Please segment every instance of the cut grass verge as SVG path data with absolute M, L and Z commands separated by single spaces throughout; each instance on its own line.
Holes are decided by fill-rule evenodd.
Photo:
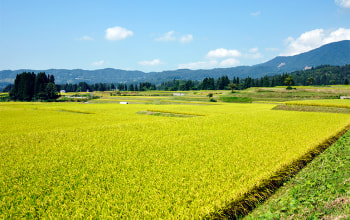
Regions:
M 248 192 L 241 195 L 236 199 L 228 204 L 223 208 L 213 213 L 209 214 L 206 218 L 213 219 L 238 219 L 242 218 L 272 195 L 276 190 L 297 173 L 311 161 L 312 161 L 314 157 L 321 153 L 326 149 L 349 130 L 350 124 L 341 131 L 332 137 L 326 140 L 321 144 L 312 149 L 307 153 L 298 159 L 288 165 L 284 166 L 278 171 L 270 178 L 265 180 L 258 184 Z M 350 190 L 346 193 L 350 194 Z M 350 140 L 350 135 L 348 131 L 349 137 Z M 348 155 L 348 161 L 350 158 Z
M 318 156 L 292 179 L 277 191 L 273 196 L 247 216 L 245 219 L 350 219 L 350 132 L 347 132 L 344 136 Z

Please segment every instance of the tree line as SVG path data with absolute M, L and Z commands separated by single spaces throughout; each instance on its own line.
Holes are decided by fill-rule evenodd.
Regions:
M 64 90 L 67 92 L 106 91 L 116 90 L 123 91 L 139 91 L 156 90 L 177 91 L 200 90 L 243 90 L 252 87 L 296 86 L 318 85 L 326 85 L 341 84 L 348 85 L 350 76 L 350 64 L 343 66 L 335 66 L 325 65 L 310 69 L 270 76 L 266 75 L 264 77 L 256 78 L 249 77 L 244 78 L 234 77 L 230 79 L 226 76 L 222 76 L 216 79 L 212 77 L 207 77 L 200 81 L 194 80 L 178 80 L 176 79 L 156 85 L 150 82 L 130 83 L 132 84 L 122 83 L 115 84 L 113 83 L 101 83 L 89 84 L 85 82 L 81 82 L 77 84 L 72 84 L 68 83 L 60 85 L 55 85 L 55 80 L 53 75 L 47 75 L 44 73 L 38 73 L 36 76 L 34 73 L 24 72 L 16 76 L 15 83 L 6 87 L 3 91 L 5 92 L 10 91 L 10 99 L 24 101 L 53 99 L 57 97 L 57 91 Z
M 68 83 L 61 85 L 57 85 L 57 87 L 58 91 L 65 90 L 65 92 L 83 92 L 104 91 L 112 91 L 118 89 L 116 90 L 123 91 L 140 91 L 155 90 L 157 89 L 156 85 L 149 82 L 142 82 L 135 84 L 117 83 L 119 84 L 107 83 L 101 83 L 89 84 L 85 82 L 81 82 L 77 84 L 72 84 Z
M 312 85 L 319 86 L 332 85 L 339 84 L 348 85 L 350 78 L 350 64 L 343 66 L 337 66 L 323 65 L 307 70 L 295 71 L 291 73 L 286 73 L 270 76 L 266 75 L 259 78 L 246 77 L 241 79 L 238 77 L 234 77 L 230 80 L 227 76 L 223 76 L 216 79 L 209 77 L 205 78 L 201 81 L 183 80 L 175 80 L 163 83 L 156 88 L 160 90 L 170 90 L 175 91 L 179 90 L 183 91 L 190 90 L 229 90 L 227 89 L 236 90 L 243 90 L 252 87 L 264 87 L 287 86 L 308 86 Z
M 46 100 L 57 99 L 58 95 L 57 89 L 55 83 L 55 79 L 53 75 L 46 75 L 44 71 L 37 74 L 28 72 L 24 72 L 20 74 L 17 74 L 12 88 L 9 93 L 10 98 L 11 100 L 26 101 Z

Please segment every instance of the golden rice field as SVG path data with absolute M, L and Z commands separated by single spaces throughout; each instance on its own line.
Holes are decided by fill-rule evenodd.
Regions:
M 292 105 L 307 106 L 314 106 L 329 107 L 346 108 L 350 108 L 350 99 L 324 99 L 322 100 L 311 100 L 293 101 L 289 101 L 284 104 L 288 105 Z
M 281 111 L 270 110 L 276 105 L 266 104 L 173 105 L 154 105 L 146 104 L 122 105 L 110 103 L 98 104 L 63 103 L 0 103 L 0 219 L 27 218 L 79 218 L 174 219 L 200 218 L 216 212 L 241 195 L 271 176 L 284 166 L 296 160 L 306 153 L 350 124 L 350 115 L 342 114 Z M 149 110 L 163 112 L 173 112 L 197 116 L 195 117 L 165 117 L 136 113 Z

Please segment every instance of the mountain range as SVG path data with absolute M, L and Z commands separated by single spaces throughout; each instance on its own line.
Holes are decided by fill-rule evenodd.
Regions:
M 104 69 L 92 70 L 72 69 L 74 70 L 62 69 L 32 70 L 28 69 L 12 70 L 6 70 L 0 71 L 0 87 L 3 87 L 14 82 L 16 75 L 23 72 L 46 72 L 47 74 L 54 75 L 56 80 L 56 84 L 75 83 L 84 81 L 90 84 L 95 83 L 128 83 L 149 82 L 157 84 L 175 79 L 190 80 L 201 80 L 207 77 L 212 77 L 217 78 L 226 74 L 230 78 L 237 77 L 244 78 L 248 76 L 254 78 L 258 78 L 267 75 L 272 75 L 291 72 L 310 68 L 322 65 L 330 65 L 341 66 L 346 64 L 350 64 L 350 40 L 346 40 L 327 44 L 307 52 L 292 56 L 279 56 L 267 62 L 251 66 L 242 66 L 227 68 L 220 68 L 200 70 L 181 69 L 168 71 L 146 73 L 141 71 L 132 71 L 109 68 Z

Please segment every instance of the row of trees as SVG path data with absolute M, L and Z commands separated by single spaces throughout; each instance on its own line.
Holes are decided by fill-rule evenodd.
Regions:
M 285 79 L 290 75 L 284 74 L 274 78 L 270 79 L 267 75 L 259 79 L 253 79 L 250 77 L 243 79 L 238 78 L 240 77 L 234 77 L 231 81 L 227 76 L 223 76 L 216 79 L 209 77 L 204 78 L 203 81 L 181 80 L 175 80 L 163 83 L 159 86 L 157 86 L 157 90 L 165 90 L 174 91 L 181 90 L 179 91 L 196 90 L 241 90 L 246 89 L 252 87 L 262 87 L 281 86 L 285 86 Z
M 117 84 L 117 90 L 122 91 L 143 91 L 152 90 L 156 90 L 156 85 L 149 82 L 142 82 L 138 84 L 129 84 L 129 86 L 126 84 L 121 83 Z
M 88 84 L 85 82 L 79 82 L 78 84 L 74 84 L 68 83 L 61 85 L 57 85 L 57 91 L 64 90 L 67 92 L 77 92 L 96 91 L 108 91 L 115 90 L 115 85 L 112 83 L 102 83 Z
M 55 79 L 53 75 L 47 75 L 43 72 L 38 73 L 37 75 L 33 73 L 28 72 L 24 72 L 20 74 L 17 74 L 14 83 L 14 85 L 9 94 L 11 100 L 25 101 L 40 100 L 45 100 L 56 99 L 58 96 L 57 89 L 55 83 Z
M 350 65 L 340 66 L 334 66 L 324 65 L 308 70 L 296 71 L 289 74 L 285 73 L 278 75 L 255 78 L 248 77 L 240 79 L 239 77 L 233 77 L 233 79 L 229 79 L 228 76 L 223 76 L 216 79 L 208 76 L 201 81 L 185 80 L 173 80 L 156 85 L 149 82 L 143 82 L 135 84 L 129 84 L 121 83 L 117 84 L 109 83 L 102 83 L 88 84 L 84 81 L 77 84 L 73 84 L 55 85 L 55 79 L 53 75 L 47 75 L 42 72 L 37 74 L 26 72 L 17 75 L 15 81 L 14 85 L 10 85 L 6 87 L 6 91 L 10 91 L 10 96 L 12 100 L 28 101 L 35 100 L 40 100 L 55 99 L 57 96 L 57 91 L 64 90 L 68 92 L 99 91 L 110 91 L 116 89 L 120 91 L 135 91 L 158 90 L 178 91 L 197 90 L 223 90 L 227 89 L 234 90 L 238 89 L 241 90 L 253 87 L 266 87 L 283 86 L 306 85 L 316 85 L 349 84 L 350 72 Z
M 350 72 L 350 65 L 340 66 L 334 66 L 324 65 L 308 70 L 296 71 L 289 74 L 285 73 L 272 76 L 265 75 L 264 77 L 256 78 L 247 77 L 245 78 L 233 77 L 233 79 L 229 79 L 228 76 L 223 76 L 216 79 L 212 77 L 205 77 L 202 81 L 186 80 L 177 80 L 175 79 L 170 81 L 164 82 L 157 86 L 149 82 L 142 82 L 138 84 L 128 84 L 120 83 L 116 85 L 103 83 L 89 85 L 84 82 L 77 84 L 68 84 L 60 86 L 60 88 L 66 90 L 67 92 L 92 91 L 105 91 L 117 89 L 120 91 L 134 91 L 157 90 L 177 91 L 200 90 L 222 90 L 229 89 L 231 90 L 236 89 L 243 90 L 252 87 L 272 87 L 276 86 L 313 85 L 349 84 Z
M 340 84 L 348 85 L 350 80 L 350 65 L 340 66 L 335 66 L 323 65 L 309 70 L 297 71 L 288 74 L 286 73 L 270 76 L 265 75 L 264 77 L 256 78 L 247 77 L 242 79 L 235 77 L 231 80 L 226 76 L 223 76 L 216 79 L 210 77 L 202 80 L 204 81 L 195 81 L 175 80 L 163 83 L 156 89 L 165 90 L 194 90 L 198 89 L 205 90 L 239 89 L 240 90 L 246 89 L 252 87 L 263 87 L 286 86 L 301 86 L 318 85 L 316 86 Z M 187 83 L 193 85 L 193 87 L 186 87 Z M 174 86 L 163 86 L 165 85 L 176 85 Z
M 64 90 L 67 92 L 82 92 L 91 91 L 111 91 L 116 89 L 120 91 L 139 91 L 156 90 L 156 85 L 149 82 L 142 82 L 138 84 L 129 84 L 129 85 L 122 83 L 118 83 L 116 87 L 115 84 L 111 83 L 104 83 L 88 84 L 85 82 L 81 82 L 77 84 L 71 84 L 57 85 L 57 91 Z

